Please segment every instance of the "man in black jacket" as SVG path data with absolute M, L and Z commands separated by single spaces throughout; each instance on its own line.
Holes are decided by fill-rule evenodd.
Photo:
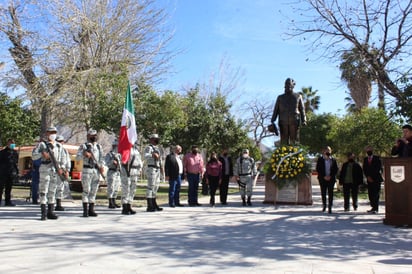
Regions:
M 355 157 L 354 153 L 350 152 L 347 155 L 347 161 L 342 166 L 342 167 L 339 179 L 339 185 L 343 185 L 344 201 L 344 210 L 349 212 L 349 208 L 350 194 L 352 197 L 352 201 L 353 209 L 356 211 L 358 207 L 358 195 L 359 187 L 363 182 L 363 174 L 362 167 L 355 161 Z
M 326 209 L 326 193 L 328 193 L 328 213 L 330 214 L 332 213 L 333 199 L 333 193 L 334 187 L 336 180 L 336 176 L 338 172 L 338 168 L 336 159 L 331 156 L 332 151 L 330 147 L 328 146 L 324 148 L 322 156 L 318 158 L 316 168 L 318 174 L 318 178 L 321 190 L 322 201 L 323 207 L 323 213 Z
M 165 178 L 169 183 L 169 206 L 171 207 L 180 206 L 184 206 L 180 202 L 180 196 L 181 180 L 183 173 L 183 165 L 182 161 L 180 157 L 182 150 L 181 146 L 176 145 L 173 152 L 169 154 L 166 158 L 165 163 Z
M 391 155 L 401 157 L 412 157 L 412 126 L 408 124 L 402 127 L 403 137 L 397 140 L 395 145 L 393 146 L 391 151 Z
M 365 149 L 368 156 L 364 158 L 363 165 L 363 170 L 365 177 L 366 175 L 368 190 L 368 197 L 371 205 L 371 209 L 366 212 L 376 214 L 379 208 L 379 201 L 381 186 L 382 181 L 383 183 L 382 171 L 383 173 L 382 162 L 379 156 L 373 155 L 373 149 L 370 145 Z
M 18 180 L 18 154 L 15 150 L 15 144 L 12 139 L 8 139 L 7 145 L 4 149 L 0 151 L 0 206 L 1 202 L 4 188 L 5 192 L 5 206 L 16 206 L 11 200 L 11 196 L 12 186 L 14 182 Z
M 219 186 L 220 201 L 222 205 L 227 205 L 227 199 L 229 183 L 230 179 L 233 175 L 233 164 L 231 156 L 228 155 L 228 149 L 224 148 L 221 155 L 218 160 L 222 163 L 222 178 L 221 183 Z

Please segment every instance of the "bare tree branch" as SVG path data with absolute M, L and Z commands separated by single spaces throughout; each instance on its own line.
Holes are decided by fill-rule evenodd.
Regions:
M 384 0 L 370 1 L 362 0 L 361 6 L 355 1 L 325 0 L 302 0 L 294 3 L 294 13 L 300 16 L 300 20 L 291 20 L 289 30 L 286 35 L 290 38 L 301 38 L 305 41 L 309 41 L 308 47 L 314 51 L 320 51 L 322 57 L 334 59 L 339 59 L 342 53 L 352 48 L 356 48 L 376 75 L 378 83 L 383 86 L 388 94 L 399 100 L 403 99 L 402 91 L 398 84 L 398 80 L 410 71 L 410 64 L 402 61 L 409 59 L 411 54 L 412 24 L 412 1 L 398 1 Z

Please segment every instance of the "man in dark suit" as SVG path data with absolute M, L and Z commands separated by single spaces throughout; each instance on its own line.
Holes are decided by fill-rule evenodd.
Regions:
M 3 188 L 5 191 L 5 206 L 16 206 L 11 200 L 11 193 L 13 184 L 18 180 L 18 176 L 19 172 L 18 167 L 18 154 L 15 148 L 15 143 L 13 139 L 8 139 L 7 145 L 4 149 L 0 150 L 0 204 L 1 204 L 3 193 Z
M 219 186 L 220 201 L 222 205 L 227 205 L 227 199 L 229 183 L 230 179 L 233 175 L 233 164 L 231 156 L 228 155 L 228 149 L 224 148 L 222 152 L 221 156 L 219 156 L 219 160 L 222 164 L 222 176 L 221 183 Z
M 183 165 L 182 161 L 180 157 L 182 150 L 181 146 L 176 145 L 173 152 L 169 154 L 166 158 L 165 163 L 165 178 L 169 183 L 169 206 L 171 207 L 180 206 L 184 206 L 180 202 L 180 196 L 181 180 L 183 173 Z
M 397 140 L 395 145 L 393 146 L 391 151 L 391 155 L 401 157 L 412 157 L 412 126 L 407 124 L 402 127 L 403 137 Z
M 379 156 L 373 155 L 373 149 L 371 146 L 367 146 L 366 149 L 367 157 L 364 158 L 363 165 L 363 172 L 367 179 L 368 192 L 369 202 L 370 200 L 371 209 L 366 212 L 376 214 L 379 208 L 379 200 L 381 187 L 381 183 L 383 182 L 382 172 L 383 172 L 382 164 L 381 160 Z
M 338 168 L 336 159 L 331 156 L 332 151 L 330 147 L 328 146 L 324 148 L 322 156 L 318 158 L 316 166 L 316 170 L 318 174 L 318 178 L 321 191 L 322 201 L 323 207 L 322 211 L 324 212 L 326 209 L 326 192 L 328 195 L 328 213 L 330 214 L 332 213 L 333 199 L 333 193 L 334 187 L 336 180 L 336 176 L 338 172 Z

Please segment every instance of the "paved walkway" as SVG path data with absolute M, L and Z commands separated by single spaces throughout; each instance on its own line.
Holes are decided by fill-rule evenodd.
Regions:
M 1 245 L 0 268 L 2 273 L 290 273 L 412 273 L 412 230 L 383 225 L 384 214 L 370 215 L 365 213 L 369 207 L 366 201 L 362 201 L 357 212 L 343 212 L 343 201 L 336 201 L 334 214 L 322 214 L 318 186 L 313 186 L 314 206 L 277 206 L 262 204 L 265 187 L 257 185 L 252 207 L 241 207 L 238 195 L 230 195 L 228 206 L 217 206 L 213 208 L 206 206 L 208 198 L 202 198 L 203 207 L 165 208 L 163 212 L 147 213 L 144 208 L 137 208 L 138 214 L 131 216 L 122 216 L 119 210 L 110 210 L 104 207 L 97 207 L 98 218 L 81 218 L 81 205 L 68 201 L 64 203 L 68 210 L 59 214 L 59 220 L 40 221 L 39 207 L 19 201 L 16 207 L 0 207 L 0 229 Z M 379 209 L 384 212 L 384 206 Z

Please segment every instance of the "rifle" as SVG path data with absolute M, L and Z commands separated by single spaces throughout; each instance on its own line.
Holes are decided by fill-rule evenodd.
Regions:
M 90 153 L 91 153 L 91 157 L 94 163 L 97 167 L 99 171 L 100 174 L 105 181 L 106 179 L 106 178 L 101 170 L 102 169 L 100 165 L 99 165 L 97 160 L 96 159 L 92 149 L 92 145 L 90 144 L 86 144 L 86 149 L 87 147 L 86 151 Z
M 63 182 L 64 181 L 67 179 L 62 172 L 62 174 L 59 174 L 59 169 L 62 169 L 59 165 L 54 155 L 53 151 L 51 151 L 50 146 L 54 146 L 50 143 L 48 143 L 44 142 L 46 146 L 48 152 L 52 163 L 56 171 L 56 172 Z M 53 150 L 53 147 L 52 148 Z

